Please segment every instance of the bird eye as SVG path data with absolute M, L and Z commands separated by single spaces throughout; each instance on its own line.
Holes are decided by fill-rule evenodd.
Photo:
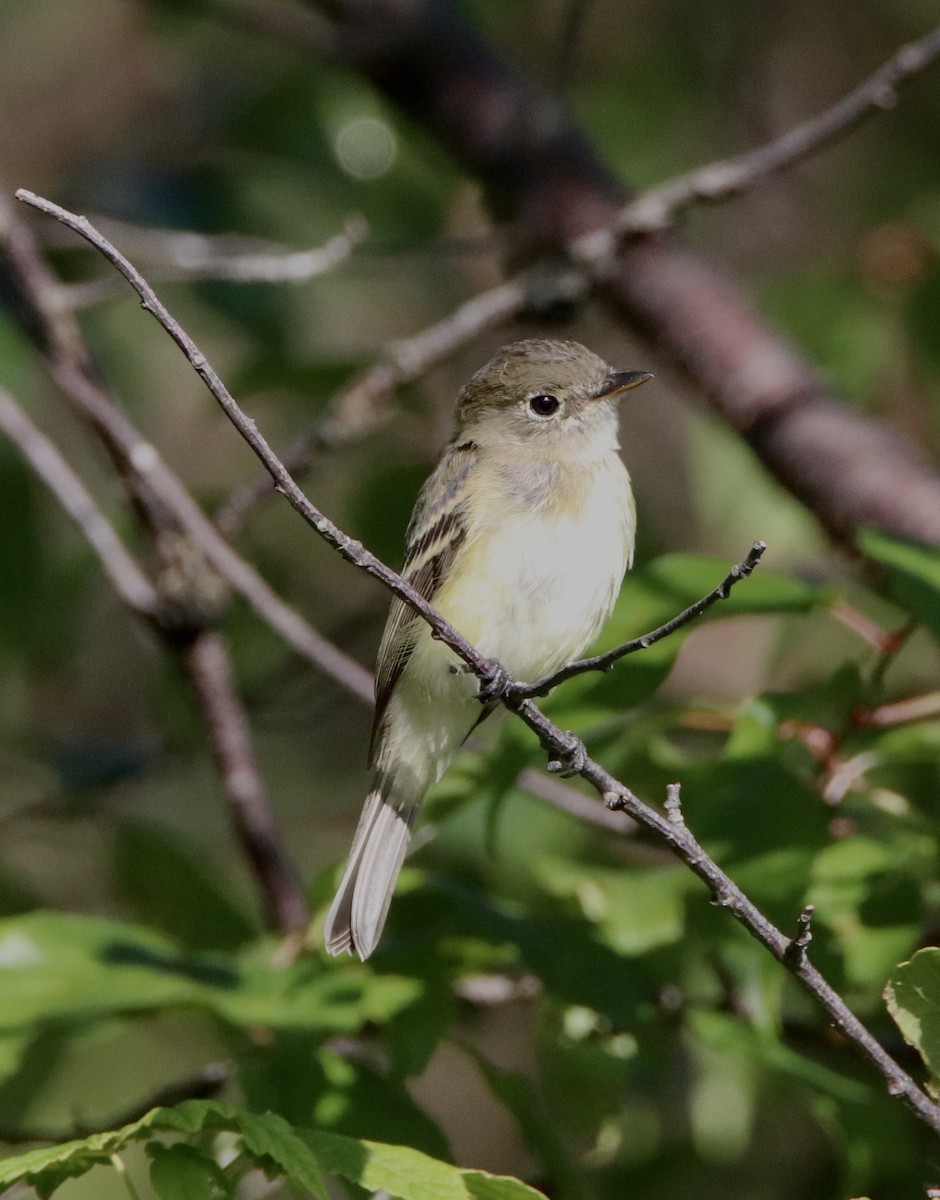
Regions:
M 542 394 L 531 397 L 528 403 L 532 412 L 541 417 L 547 417 L 552 415 L 559 409 L 559 401 L 556 397 L 551 395 Z

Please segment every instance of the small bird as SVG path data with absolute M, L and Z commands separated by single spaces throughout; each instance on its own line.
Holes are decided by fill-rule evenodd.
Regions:
M 535 681 L 557 670 L 584 651 L 611 612 L 635 545 L 635 509 L 629 476 L 618 454 L 618 401 L 621 394 L 652 378 L 648 372 L 617 372 L 584 346 L 573 342 L 529 339 L 508 345 L 470 379 L 458 397 L 455 434 L 420 492 L 408 529 L 403 576 L 483 655 L 500 663 L 514 681 Z M 478 682 L 454 652 L 435 638 L 426 622 L 397 598 L 392 604 L 378 656 L 375 715 L 369 762 L 374 775 L 343 876 L 326 920 L 325 941 L 331 955 L 352 949 L 365 961 L 380 939 L 419 806 L 428 788 L 440 779 L 460 744 L 494 706 L 480 705 Z

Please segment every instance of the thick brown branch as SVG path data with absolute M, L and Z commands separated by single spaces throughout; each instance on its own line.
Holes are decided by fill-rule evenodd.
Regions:
M 719 413 L 745 439 L 775 477 L 805 503 L 832 536 L 851 542 L 858 528 L 869 524 L 895 534 L 940 544 L 940 477 L 923 463 L 918 451 L 871 419 L 839 402 L 819 373 L 753 311 L 727 277 L 662 233 L 633 239 L 616 255 L 592 266 L 596 280 L 610 304 L 698 384 Z M 365 7 L 351 3 L 335 34 L 339 52 L 408 116 L 427 128 L 489 188 L 500 210 L 513 216 L 530 253 L 566 252 L 586 234 L 617 227 L 627 195 L 561 106 L 505 66 L 444 0 L 422 0 L 406 5 L 377 0 Z M 895 59 L 895 87 L 912 62 L 920 70 L 929 63 L 933 42 L 928 40 Z
M 791 941 L 767 919 L 699 845 L 682 820 L 677 788 L 671 791 L 669 815 L 664 816 L 644 802 L 588 756 L 582 743 L 553 724 L 529 699 L 513 698 L 511 687 L 503 686 L 501 701 L 534 731 L 553 760 L 570 764 L 603 798 L 609 808 L 624 812 L 653 833 L 710 888 L 719 902 L 802 983 L 861 1054 L 868 1058 L 883 1075 L 890 1094 L 901 1098 L 935 1132 L 940 1134 L 940 1109 L 876 1040 L 804 955 L 791 952 Z M 143 303 L 175 341 L 292 506 L 343 557 L 380 582 L 425 619 L 439 639 L 451 648 L 476 674 L 483 690 L 504 670 L 478 652 L 404 580 L 322 514 L 302 492 L 249 417 L 241 409 L 194 342 L 169 313 L 137 271 L 85 221 L 45 201 L 31 200 L 82 234 L 106 255 L 137 291 Z

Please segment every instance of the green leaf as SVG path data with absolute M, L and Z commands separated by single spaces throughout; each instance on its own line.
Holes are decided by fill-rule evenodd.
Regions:
M 160 1200 L 225 1200 L 233 1195 L 232 1185 L 217 1163 L 208 1155 L 196 1147 L 183 1143 L 167 1146 L 159 1142 L 149 1142 L 145 1148 L 151 1159 L 150 1170 L 151 1183 Z
M 815 920 L 828 927 L 837 935 L 848 979 L 854 983 L 881 985 L 893 965 L 914 944 L 921 923 L 922 903 L 918 882 L 911 870 L 913 864 L 905 859 L 899 861 L 895 844 L 855 836 L 836 842 L 817 854 L 812 870 L 812 883 L 806 895 L 816 908 Z
M 315 1130 L 305 1135 L 325 1169 L 341 1176 L 372 1192 L 384 1190 L 401 1200 L 535 1200 L 543 1194 L 513 1178 L 452 1167 L 405 1146 L 393 1146 L 367 1141 L 359 1141 Z
M 884 993 L 888 1009 L 907 1042 L 917 1050 L 936 1078 L 940 1078 L 940 948 L 928 947 L 918 951 L 909 961 L 900 963 L 892 974 Z
M 69 914 L 38 912 L 0 921 L 0 1030 L 17 1030 L 47 1021 L 75 1021 L 176 1007 L 204 1009 L 237 1027 L 301 1028 L 324 1033 L 355 1032 L 368 1022 L 382 1023 L 422 994 L 421 982 L 391 975 L 377 976 L 357 964 L 328 966 L 310 957 L 285 970 L 271 964 L 272 946 L 263 942 L 239 956 L 185 954 L 161 935 L 133 925 Z
M 536 1200 L 542 1194 L 512 1178 L 452 1167 L 410 1148 L 359 1140 L 319 1131 L 296 1131 L 279 1115 L 244 1112 L 215 1102 L 190 1100 L 174 1108 L 158 1108 L 124 1128 L 56 1146 L 33 1150 L 0 1161 L 0 1189 L 27 1182 L 47 1197 L 67 1178 L 80 1176 L 132 1143 L 145 1139 L 154 1164 L 181 1144 L 176 1141 L 170 1150 L 153 1148 L 153 1137 L 161 1133 L 189 1136 L 227 1131 L 237 1135 L 246 1158 L 272 1178 L 283 1176 L 290 1185 L 320 1200 L 328 1200 L 323 1172 L 339 1175 L 371 1191 L 386 1191 L 402 1200 Z M 168 1190 L 160 1193 L 163 1200 L 188 1200 L 190 1193 L 179 1189 L 193 1184 L 198 1168 L 210 1182 L 217 1177 L 205 1174 L 205 1164 L 187 1152 L 175 1154 L 169 1166 L 161 1165 L 161 1181 Z M 211 1191 L 203 1193 L 198 1200 L 215 1200 Z
M 211 1101 L 191 1100 L 172 1108 L 156 1108 L 140 1120 L 117 1130 L 26 1153 L 0 1162 L 0 1187 L 26 1180 L 47 1196 L 65 1179 L 83 1174 L 97 1164 L 105 1162 L 131 1142 L 150 1138 L 159 1131 L 188 1135 L 227 1130 L 240 1135 L 247 1156 L 269 1175 L 282 1175 L 321 1200 L 327 1200 L 322 1173 L 311 1149 L 279 1115 L 241 1112 Z M 177 1180 L 182 1179 L 182 1168 L 178 1162 L 174 1173 Z M 160 1153 L 151 1149 L 152 1158 Z
M 272 1113 L 260 1114 L 242 1112 L 235 1115 L 235 1122 L 242 1136 L 246 1151 L 262 1166 L 269 1175 L 284 1174 L 293 1182 L 317 1197 L 327 1200 L 326 1186 L 317 1157 L 284 1119 Z
M 7 1031 L 0 1034 L 0 1088 L 3 1082 L 17 1071 L 26 1053 L 32 1037 L 30 1031 Z
M 935 637 L 940 641 L 940 550 L 911 542 L 895 539 L 875 530 L 862 530 L 857 539 L 861 550 L 887 568 L 891 595 L 898 604 L 925 625 Z
M 691 891 L 696 892 L 701 886 L 685 867 L 666 868 L 656 871 L 639 872 L 589 863 L 581 864 L 557 858 L 542 859 L 534 868 L 543 888 L 552 895 L 574 899 L 585 917 L 599 926 L 604 940 L 621 955 L 640 955 L 653 948 L 675 942 L 681 937 L 685 924 L 685 897 Z

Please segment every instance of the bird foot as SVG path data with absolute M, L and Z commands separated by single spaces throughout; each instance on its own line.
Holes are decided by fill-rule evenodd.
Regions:
M 583 770 L 587 760 L 587 752 L 582 740 L 569 731 L 564 732 L 565 744 L 553 750 L 553 756 L 548 763 L 548 771 L 565 779 L 578 774 Z
M 479 683 L 478 698 L 481 703 L 488 704 L 498 701 L 504 697 L 512 684 L 512 680 L 507 670 L 497 660 L 490 660 L 487 665 L 487 669 L 484 675 L 479 676 Z

